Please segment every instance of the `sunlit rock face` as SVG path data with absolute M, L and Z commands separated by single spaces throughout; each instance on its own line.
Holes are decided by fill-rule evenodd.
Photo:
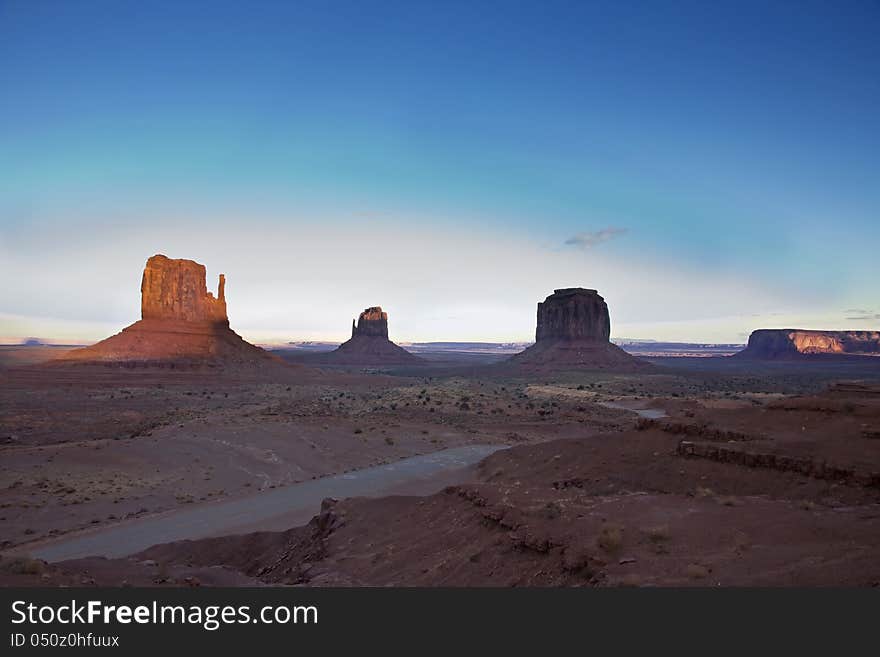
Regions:
M 750 335 L 747 347 L 737 356 L 764 359 L 789 358 L 813 355 L 849 355 L 880 356 L 880 331 L 830 331 L 795 329 L 758 329 Z
M 52 364 L 98 364 L 130 367 L 151 366 L 172 368 L 184 367 L 256 365 L 261 366 L 277 360 L 262 349 L 246 342 L 229 327 L 225 297 L 225 277 L 220 274 L 217 298 L 206 288 L 206 268 L 201 264 L 187 259 L 170 259 L 163 255 L 154 255 L 148 259 L 143 274 L 141 288 L 141 307 L 142 319 L 125 328 L 119 333 L 91 346 L 67 352 Z
M 556 290 L 542 302 L 538 303 L 537 316 L 536 342 L 547 340 L 592 340 L 610 342 L 610 318 L 607 304 L 596 290 L 581 288 L 565 288 Z
M 370 336 L 388 339 L 388 316 L 386 312 L 383 312 L 382 308 L 377 306 L 365 309 L 359 316 L 356 326 L 353 322 L 352 331 L 352 337 L 361 336 Z
M 206 288 L 206 270 L 203 264 L 184 259 L 171 259 L 159 254 L 149 258 L 144 269 L 141 287 L 142 302 L 141 306 L 142 320 L 165 320 L 204 321 L 229 325 L 228 321 L 225 297 L 225 277 L 220 273 L 217 299 Z

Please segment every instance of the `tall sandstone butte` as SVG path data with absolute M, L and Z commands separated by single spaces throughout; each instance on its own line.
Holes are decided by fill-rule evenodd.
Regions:
M 56 363 L 99 363 L 109 365 L 173 367 L 248 365 L 277 361 L 265 351 L 245 341 L 229 327 L 225 297 L 225 275 L 219 275 L 217 298 L 207 290 L 205 266 L 191 260 L 169 258 L 158 253 L 147 260 L 141 283 L 141 320 L 125 328 L 119 333 L 91 346 L 67 352 Z
M 388 341 L 388 317 L 387 313 L 383 311 L 381 307 L 376 306 L 365 309 L 359 316 L 356 325 L 353 320 L 352 331 L 352 338 L 359 336 L 369 336 L 382 338 Z
M 575 288 L 565 288 L 556 290 L 542 302 L 538 303 L 537 314 L 536 343 L 545 340 L 593 340 L 610 342 L 610 317 L 606 302 L 595 289 Z
M 391 341 L 388 336 L 388 315 L 378 305 L 365 309 L 352 324 L 352 337 L 322 359 L 328 362 L 341 365 L 362 366 L 370 366 L 420 364 L 423 360 Z
M 761 359 L 794 359 L 812 356 L 880 356 L 880 331 L 832 331 L 797 329 L 759 329 L 751 333 L 746 349 L 738 353 L 737 357 Z
M 536 343 L 510 359 L 511 363 L 532 369 L 605 369 L 631 370 L 651 368 L 649 364 L 632 356 L 610 342 L 610 316 L 606 302 L 595 289 L 577 288 L 564 288 L 556 290 L 542 302 L 538 303 L 537 312 Z
M 181 259 L 172 259 L 160 254 L 148 258 L 143 274 L 141 286 L 141 309 L 142 319 L 196 321 L 204 321 L 228 325 L 228 321 L 225 297 L 225 275 L 219 274 L 218 293 L 217 299 L 207 290 L 205 266 L 191 260 Z

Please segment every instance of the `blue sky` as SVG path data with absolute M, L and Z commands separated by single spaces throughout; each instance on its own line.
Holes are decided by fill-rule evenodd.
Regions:
M 388 306 L 398 339 L 527 339 L 534 330 L 534 304 L 559 286 L 597 287 L 610 304 L 615 336 L 739 342 L 749 330 L 783 321 L 816 328 L 875 328 L 880 325 L 876 254 L 880 239 L 880 4 L 872 2 L 811 3 L 295 2 L 53 2 L 0 0 L 0 256 L 8 283 L 0 292 L 0 336 L 95 339 L 137 318 L 140 269 L 154 251 L 197 260 L 228 275 L 232 324 L 253 340 L 343 338 L 351 316 L 370 304 Z

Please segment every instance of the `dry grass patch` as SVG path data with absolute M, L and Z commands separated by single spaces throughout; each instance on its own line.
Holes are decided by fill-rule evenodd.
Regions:
M 597 544 L 599 548 L 608 553 L 613 554 L 619 552 L 623 544 L 623 528 L 617 525 L 609 524 L 603 527 L 597 539 Z
M 689 564 L 685 570 L 685 574 L 691 579 L 703 579 L 709 576 L 709 569 L 699 564 Z

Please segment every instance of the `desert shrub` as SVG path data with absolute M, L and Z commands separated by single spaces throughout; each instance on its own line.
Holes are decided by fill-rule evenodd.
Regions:
M 645 536 L 653 543 L 661 543 L 670 540 L 671 536 L 669 528 L 666 526 L 658 526 L 645 529 L 644 532 Z
M 46 563 L 40 560 L 27 557 L 10 557 L 0 559 L 0 566 L 4 571 L 15 574 L 38 575 L 45 573 Z
M 623 544 L 623 529 L 616 525 L 609 524 L 603 527 L 597 539 L 597 545 L 606 552 L 611 553 L 619 552 Z

